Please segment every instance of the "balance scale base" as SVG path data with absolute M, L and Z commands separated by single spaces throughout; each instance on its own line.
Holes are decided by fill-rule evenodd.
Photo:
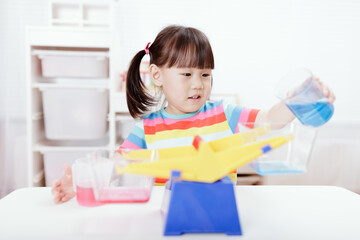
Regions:
M 176 180 L 173 172 L 171 180 L 167 182 L 162 206 L 162 212 L 165 222 L 164 235 L 180 235 L 184 233 L 225 233 L 228 235 L 242 235 L 235 197 L 234 187 L 234 183 L 227 177 L 213 183 L 207 183 Z

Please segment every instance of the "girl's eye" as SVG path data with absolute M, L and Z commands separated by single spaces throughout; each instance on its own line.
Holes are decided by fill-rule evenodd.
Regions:
M 191 73 L 184 73 L 183 75 L 188 77 L 191 76 Z
M 205 77 L 209 77 L 211 75 L 209 74 L 204 74 L 201 76 Z

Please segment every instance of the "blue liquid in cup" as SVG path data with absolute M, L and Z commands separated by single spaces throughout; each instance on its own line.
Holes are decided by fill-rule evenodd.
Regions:
M 334 106 L 328 102 L 320 101 L 321 102 L 299 103 L 286 103 L 287 106 L 299 120 L 303 125 L 310 125 L 316 127 L 320 126 L 324 124 L 332 117 L 334 110 Z

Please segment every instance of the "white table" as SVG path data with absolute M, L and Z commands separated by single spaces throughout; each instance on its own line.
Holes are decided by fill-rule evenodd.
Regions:
M 297 239 L 305 240 L 312 239 L 356 239 L 360 239 L 360 196 L 352 192 L 339 187 L 319 186 L 236 186 L 237 200 L 243 236 L 228 236 L 224 234 L 187 234 L 177 237 L 163 237 L 163 220 L 160 213 L 160 207 L 164 190 L 163 187 L 154 187 L 150 202 L 143 204 L 109 204 L 98 207 L 83 207 L 78 205 L 75 199 L 63 204 L 55 205 L 49 188 L 26 188 L 17 190 L 0 200 L 0 239 L 139 239 L 173 239 L 177 238 L 194 239 Z

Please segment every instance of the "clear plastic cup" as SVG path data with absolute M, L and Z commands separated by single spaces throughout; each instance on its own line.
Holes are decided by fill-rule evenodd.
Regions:
M 270 151 L 265 153 L 248 164 L 260 175 L 296 174 L 306 173 L 308 163 L 316 136 L 317 129 L 309 126 L 305 126 L 297 122 L 293 122 L 288 124 L 284 123 L 268 123 L 258 124 L 253 128 L 258 128 L 269 129 L 269 131 L 264 134 L 260 132 L 261 134 L 255 136 L 251 139 L 248 139 L 252 142 L 258 142 L 280 136 L 292 137 L 292 140 Z M 239 123 L 238 128 L 240 133 L 244 133 L 252 130 Z
M 114 166 L 109 184 L 97 184 L 94 189 L 95 197 L 96 200 L 101 203 L 126 203 L 145 202 L 149 201 L 154 181 L 154 177 L 150 176 L 134 174 L 123 173 L 119 173 L 116 168 L 122 168 L 127 166 L 130 164 L 135 164 L 137 163 L 155 161 L 158 156 L 153 154 L 152 154 L 152 156 L 148 158 L 137 159 L 125 158 L 121 155 L 118 155 L 116 159 L 114 159 Z M 133 150 L 127 150 L 123 149 L 122 151 L 127 154 Z M 155 153 L 155 150 L 152 152 Z
M 99 157 L 90 156 L 78 159 L 77 158 L 72 167 L 74 188 L 76 192 L 76 195 L 78 203 L 83 206 L 97 206 L 103 204 L 96 200 L 96 192 L 94 189 L 109 185 L 114 167 L 113 162 L 107 158 Z
M 72 167 L 73 173 L 73 182 L 76 193 L 78 204 L 85 206 L 98 206 L 107 203 L 120 203 L 141 202 L 145 202 L 149 201 L 154 179 L 154 177 L 142 175 L 122 173 L 118 173 L 116 168 L 120 167 L 124 167 L 128 165 L 141 162 L 154 161 L 158 155 L 142 159 L 127 159 L 121 156 L 111 160 L 104 157 L 98 157 L 99 153 L 96 152 L 86 157 L 82 158 L 76 160 Z M 122 150 L 125 152 L 130 152 L 133 150 Z
M 301 68 L 292 71 L 282 78 L 277 87 L 277 96 L 292 112 L 303 125 L 309 125 L 315 127 L 323 125 L 332 117 L 334 110 L 333 104 L 329 103 L 329 99 L 323 94 L 324 90 L 322 86 L 315 79 L 311 71 L 305 68 Z

